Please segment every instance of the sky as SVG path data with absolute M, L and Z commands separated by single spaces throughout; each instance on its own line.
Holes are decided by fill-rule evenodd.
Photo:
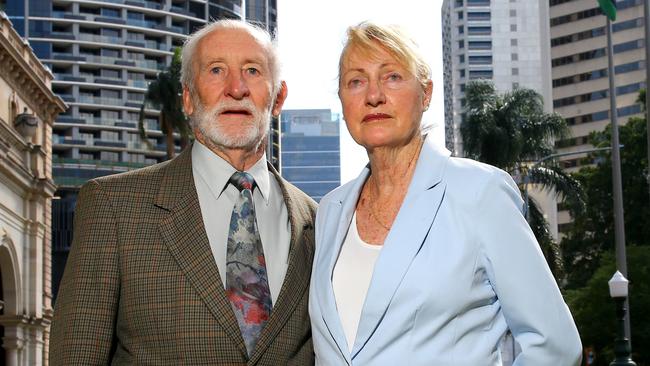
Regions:
M 434 87 L 432 102 L 429 109 L 423 117 L 423 123 L 434 126 L 432 133 L 440 144 L 444 143 L 444 118 L 441 20 L 440 11 L 443 0 L 278 0 L 278 41 L 282 70 L 282 77 L 287 83 L 289 93 L 283 109 L 331 109 L 333 113 L 341 113 L 341 106 L 337 94 L 337 73 L 338 61 L 345 37 L 347 27 L 365 20 L 370 20 L 385 24 L 394 24 L 403 27 L 419 45 L 421 53 L 431 67 Z M 356 144 L 348 133 L 341 114 L 341 182 L 344 183 L 356 177 L 368 160 L 364 149 Z

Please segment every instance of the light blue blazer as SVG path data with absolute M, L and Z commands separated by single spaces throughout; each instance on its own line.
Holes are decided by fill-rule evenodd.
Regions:
M 518 188 L 508 174 L 496 168 L 470 160 L 450 157 L 449 152 L 436 146 L 430 138 L 425 140 L 408 192 L 376 262 L 362 312 L 354 346 L 350 351 L 338 315 L 332 284 L 333 269 L 349 226 L 361 189 L 370 172 L 365 168 L 357 179 L 333 191 L 321 200 L 316 219 L 316 250 L 311 281 L 309 306 L 317 365 L 401 365 L 468 366 L 501 365 L 499 343 L 507 329 L 511 330 L 522 351 L 513 364 L 523 366 L 566 366 L 579 364 L 582 350 L 577 329 L 537 243 L 522 213 L 523 203 Z

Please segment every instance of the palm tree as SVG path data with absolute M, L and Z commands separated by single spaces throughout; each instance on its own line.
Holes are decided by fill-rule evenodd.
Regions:
M 537 184 L 545 190 L 563 198 L 565 203 L 580 210 L 584 205 L 581 186 L 578 181 L 564 171 L 551 159 L 541 159 L 553 153 L 554 149 L 553 142 L 567 137 L 569 133 L 566 123 L 562 117 L 554 113 L 546 113 L 543 109 L 543 97 L 533 90 L 525 88 L 516 88 L 509 92 L 499 95 L 493 83 L 486 80 L 478 80 L 467 83 L 465 91 L 466 100 L 465 117 L 460 129 L 462 136 L 464 153 L 469 157 L 498 167 L 510 173 L 516 180 L 522 192 L 528 192 L 528 184 Z M 558 245 L 550 234 L 548 224 L 535 199 L 528 198 L 529 203 L 527 217 L 550 266 L 557 278 L 561 275 L 562 265 Z
M 192 135 L 182 108 L 182 87 L 180 82 L 181 66 L 181 49 L 176 47 L 171 65 L 166 70 L 159 73 L 155 81 L 151 82 L 145 95 L 145 101 L 149 102 L 156 108 L 160 110 L 159 118 L 160 122 L 160 127 L 166 139 L 167 159 L 173 158 L 175 154 L 174 133 L 177 132 L 180 136 L 181 148 L 185 148 L 188 144 Z M 150 146 L 144 126 L 145 104 L 143 104 L 140 113 L 139 125 L 140 137 Z

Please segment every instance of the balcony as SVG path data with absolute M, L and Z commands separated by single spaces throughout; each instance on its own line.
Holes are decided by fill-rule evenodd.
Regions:
M 80 103 L 91 104 L 109 105 L 120 106 L 124 105 L 123 99 L 119 98 L 104 97 L 96 96 L 81 95 L 77 98 L 76 102 Z

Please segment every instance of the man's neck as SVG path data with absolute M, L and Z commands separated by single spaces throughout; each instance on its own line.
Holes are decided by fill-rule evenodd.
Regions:
M 247 149 L 243 148 L 239 149 L 231 149 L 218 146 L 203 139 L 199 139 L 197 135 L 197 140 L 214 153 L 226 161 L 238 171 L 245 171 L 249 169 L 263 157 L 266 147 L 266 143 L 260 143 L 256 149 Z

